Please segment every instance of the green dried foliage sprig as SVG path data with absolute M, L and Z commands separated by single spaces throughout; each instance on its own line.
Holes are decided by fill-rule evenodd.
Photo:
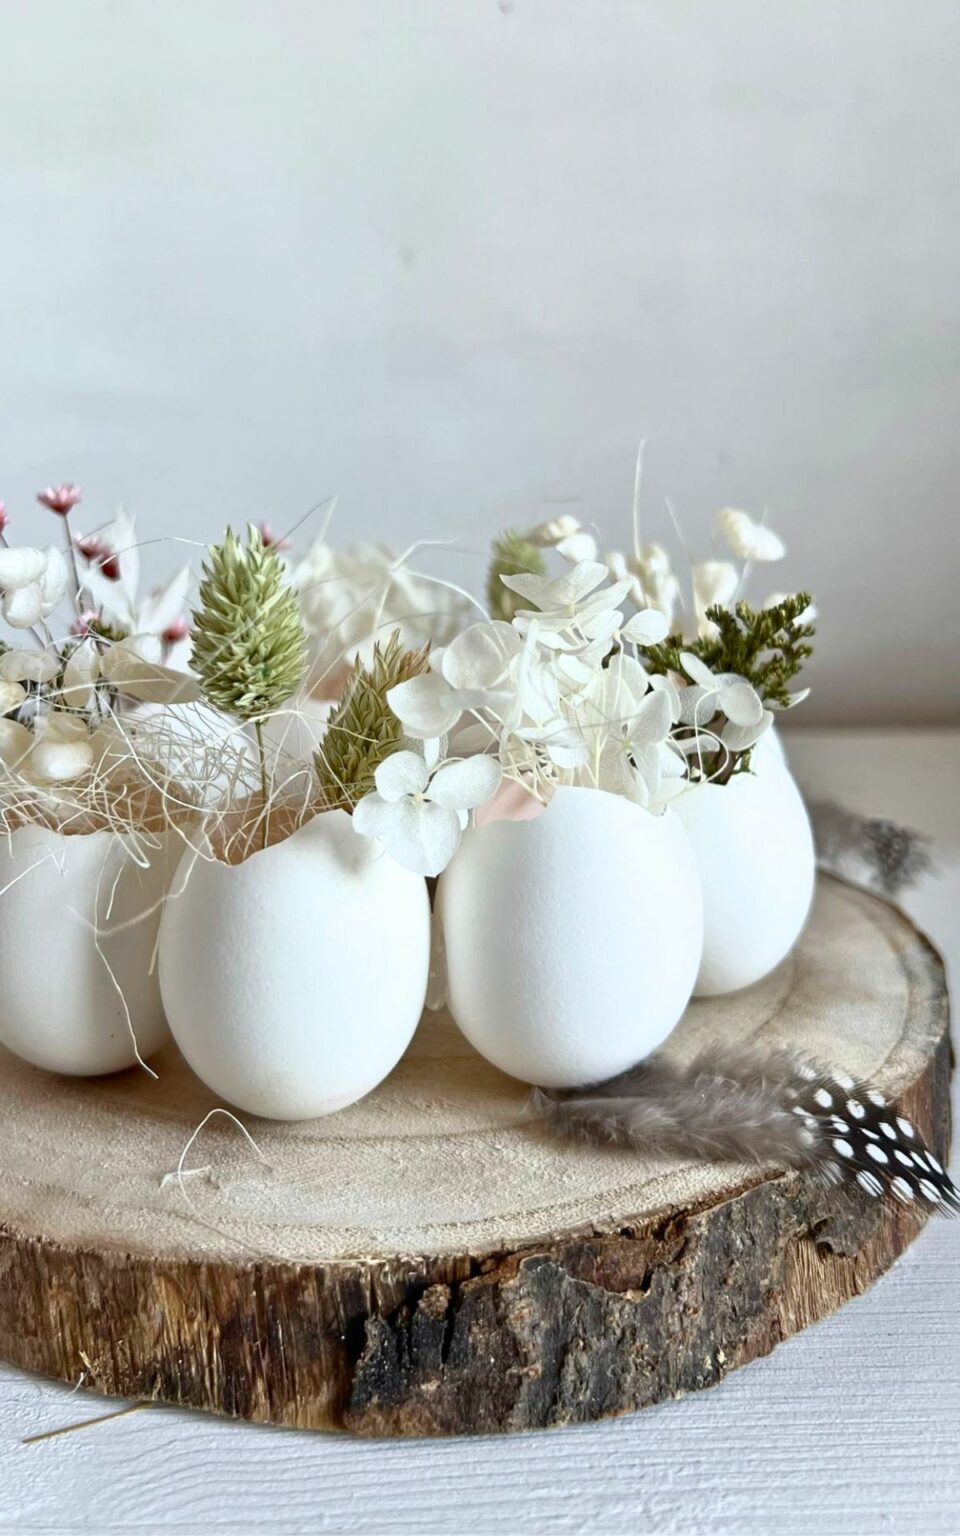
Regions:
M 642 654 L 649 671 L 683 673 L 681 653 L 686 651 L 698 656 L 715 674 L 735 673 L 750 682 L 765 703 L 777 707 L 788 707 L 790 700 L 790 684 L 813 653 L 814 626 L 799 621 L 811 602 L 810 594 L 802 592 L 788 597 L 770 608 L 755 610 L 745 601 L 738 602 L 733 612 L 720 606 L 709 607 L 706 616 L 717 627 L 716 637 L 702 637 L 688 643 L 678 635 L 672 635 L 659 645 L 644 648 Z
M 295 592 L 286 582 L 283 564 L 274 550 L 265 546 L 258 530 L 251 526 L 245 543 L 229 528 L 222 543 L 211 548 L 204 564 L 198 606 L 194 613 L 192 661 L 208 701 L 218 710 L 241 721 L 259 722 L 277 710 L 299 690 L 305 679 L 307 663 L 306 639 Z
M 404 744 L 403 728 L 386 701 L 388 690 L 428 670 L 429 643 L 416 651 L 404 649 L 399 631 L 394 632 L 384 646 L 376 643 L 369 667 L 358 659 L 342 698 L 331 718 L 314 762 L 325 805 L 351 810 L 356 803 L 375 788 L 374 774 L 378 765 Z
M 98 616 L 89 620 L 87 624 L 87 630 L 90 635 L 103 640 L 111 644 L 115 644 L 127 638 L 129 631 L 117 624 L 111 623 Z
M 515 531 L 507 530 L 494 540 L 492 546 L 493 553 L 487 579 L 486 597 L 491 619 L 511 622 L 517 611 L 524 607 L 524 600 L 502 584 L 501 577 L 530 573 L 540 576 L 546 575 L 546 562 L 541 549 Z

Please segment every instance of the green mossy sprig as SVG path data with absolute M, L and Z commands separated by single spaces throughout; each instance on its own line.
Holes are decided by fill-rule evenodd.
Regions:
M 706 615 L 719 632 L 712 638 L 702 637 L 688 643 L 679 635 L 672 635 L 660 644 L 644 648 L 641 653 L 648 670 L 661 673 L 670 671 L 683 674 L 681 653 L 685 651 L 696 655 L 715 674 L 734 673 L 750 682 L 765 703 L 774 707 L 787 708 L 790 702 L 790 684 L 813 653 L 814 625 L 801 623 L 802 615 L 812 602 L 809 594 L 802 592 L 788 597 L 771 607 L 755 611 L 745 600 L 738 602 L 733 611 L 720 606 L 708 607 Z
M 492 558 L 487 577 L 486 597 L 491 619 L 510 623 L 525 601 L 503 584 L 501 577 L 523 574 L 545 575 L 547 570 L 545 559 L 541 549 L 516 531 L 508 530 L 498 536 L 492 543 Z
M 94 616 L 87 621 L 87 633 L 92 636 L 109 644 L 116 644 L 129 637 L 129 631 L 120 625 L 106 620 L 99 616 Z
M 284 567 L 276 552 L 265 546 L 259 530 L 249 526 L 246 544 L 229 528 L 221 544 L 209 549 L 199 590 L 199 607 L 194 611 L 192 662 L 208 702 L 225 714 L 245 722 L 259 722 L 276 711 L 301 688 L 306 675 L 307 647 L 296 594 L 286 581 Z
M 385 699 L 390 689 L 428 670 L 429 644 L 415 650 L 404 649 L 399 631 L 394 632 L 384 646 L 376 643 L 369 666 L 358 660 L 341 699 L 330 720 L 314 762 L 323 800 L 327 807 L 352 810 L 359 800 L 375 788 L 374 774 L 380 763 L 404 745 L 403 727 Z

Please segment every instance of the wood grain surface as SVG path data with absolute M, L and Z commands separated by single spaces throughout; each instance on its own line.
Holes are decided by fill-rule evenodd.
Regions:
M 955 1536 L 960 1527 L 960 1373 L 951 1367 L 960 1350 L 960 1223 L 933 1221 L 883 1280 L 833 1316 L 724 1380 L 722 1386 L 611 1421 L 573 1426 L 560 1432 L 401 1441 L 268 1429 L 174 1408 L 151 1407 L 120 1418 L 101 1418 L 116 1406 L 86 1392 L 82 1377 L 67 1386 L 0 1363 L 0 1531 L 80 1536 L 143 1532 L 194 1536 L 243 1531 L 285 1536 L 324 1532 L 345 1536 L 459 1536 L 463 1530 L 511 1529 L 535 1536 L 638 1536 L 738 1536 L 775 1530 L 778 1536 L 807 1536 L 812 1521 L 825 1536 L 871 1536 L 908 1527 L 932 1536 Z M 960 732 L 826 732 L 792 731 L 790 760 L 811 795 L 835 795 L 852 808 L 919 826 L 935 840 L 935 869 L 902 898 L 909 913 L 940 947 L 955 987 L 960 944 Z
M 65 1083 L 3 1058 L 0 1079 L 0 1354 L 14 1363 L 116 1395 L 187 1404 L 235 1417 L 302 1427 L 345 1427 L 362 1434 L 419 1436 L 537 1428 L 610 1416 L 710 1385 L 864 1290 L 903 1250 L 918 1230 L 914 1214 L 777 1171 L 648 1163 L 630 1153 L 555 1145 L 523 1119 L 523 1090 L 479 1059 L 449 1023 L 432 1020 L 389 1083 L 353 1110 L 307 1127 L 253 1126 L 269 1171 L 221 1168 L 205 1218 L 178 1183 L 162 1176 L 205 1111 L 204 1093 L 170 1052 L 155 1084 L 133 1074 L 111 1082 Z M 945 1153 L 950 1069 L 943 970 L 934 951 L 899 913 L 876 899 L 825 877 L 802 945 L 775 975 L 739 998 L 694 1004 L 670 1045 L 676 1055 L 691 1054 L 708 1038 L 750 1037 L 792 1045 L 878 1083 Z M 486 1193 L 478 1201 L 464 1168 Z

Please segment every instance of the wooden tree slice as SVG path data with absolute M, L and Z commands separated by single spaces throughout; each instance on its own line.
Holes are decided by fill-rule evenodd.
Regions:
M 432 1017 L 391 1079 L 362 1103 L 324 1120 L 291 1127 L 249 1120 L 263 1163 L 228 1118 L 212 1118 L 192 1145 L 182 1185 L 174 1174 L 189 1138 L 215 1102 L 170 1049 L 156 1061 L 157 1083 L 139 1072 L 90 1082 L 49 1077 L 0 1051 L 0 1355 L 22 1366 L 129 1398 L 161 1399 L 251 1420 L 397 1436 L 519 1429 L 600 1418 L 709 1385 L 860 1292 L 894 1261 L 917 1232 L 910 1210 L 883 1211 L 865 1195 L 826 1190 L 806 1174 L 641 1159 L 630 1152 L 555 1144 L 522 1116 L 527 1090 L 483 1062 L 447 1020 Z M 718 1036 L 788 1043 L 839 1069 L 874 1079 L 946 1156 L 950 1059 L 943 965 L 927 941 L 893 907 L 831 879 L 821 879 L 811 923 L 795 953 L 771 977 L 741 995 L 693 1004 L 668 1048 L 684 1056 Z

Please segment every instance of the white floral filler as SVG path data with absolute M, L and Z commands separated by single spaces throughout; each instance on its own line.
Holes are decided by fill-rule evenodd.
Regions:
M 417 873 L 437 875 L 453 858 L 471 811 L 489 801 L 501 782 L 501 767 L 490 757 L 478 756 L 431 767 L 427 758 L 438 750 L 439 742 L 433 741 L 426 756 L 406 749 L 395 753 L 379 765 L 375 773 L 376 790 L 363 798 L 355 808 L 353 820 L 356 831 L 378 838 L 398 862 Z
M 545 804 L 560 786 L 588 787 L 623 797 L 656 816 L 693 783 L 727 779 L 735 769 L 748 769 L 751 750 L 773 723 L 775 711 L 800 702 L 806 692 L 766 697 L 749 679 L 731 671 L 714 671 L 694 650 L 674 645 L 675 667 L 650 664 L 669 636 L 682 591 L 661 545 L 638 547 L 629 559 L 616 552 L 598 560 L 596 538 L 569 516 L 533 528 L 525 538 L 536 551 L 554 549 L 568 564 L 558 575 L 533 571 L 499 575 L 502 586 L 521 602 L 508 621 L 496 618 L 472 625 L 429 655 L 429 669 L 391 688 L 386 697 L 411 746 L 386 759 L 375 772 L 375 790 L 358 802 L 353 815 L 356 831 L 377 838 L 398 862 L 422 874 L 438 875 L 454 855 L 470 813 L 494 797 L 505 779 Z M 693 566 L 690 620 L 681 633 L 702 648 L 717 642 L 721 630 L 706 612 L 728 607 L 742 585 L 744 572 L 728 561 L 709 560 Z M 779 559 L 786 551 L 777 535 L 742 512 L 726 508 L 717 517 L 718 530 L 745 563 Z
M 37 496 L 62 533 L 62 549 L 11 545 L 7 513 L 0 502 L 0 612 L 9 633 L 0 639 L 0 830 L 7 835 L 31 821 L 69 833 L 102 829 L 134 838 L 130 856 L 144 863 L 161 827 L 180 824 L 208 785 L 215 783 L 225 756 L 239 760 L 242 753 L 205 740 L 179 706 L 192 705 L 201 697 L 197 679 L 184 668 L 189 627 L 184 613 L 191 572 L 184 565 L 159 592 L 140 593 L 140 566 L 134 521 L 122 512 L 92 535 L 77 534 L 70 523 L 82 498 L 75 485 L 51 486 Z
M 323 537 L 316 539 L 301 558 L 288 561 L 291 584 L 297 592 L 309 649 L 308 683 L 311 694 L 327 699 L 336 698 L 342 691 L 349 669 L 358 656 L 369 660 L 376 639 L 398 628 L 405 648 L 413 649 L 427 641 L 444 643 L 460 630 L 470 609 L 465 597 L 450 586 L 413 571 L 408 564 L 412 550 L 399 555 L 381 545 L 364 544 L 336 550 Z

